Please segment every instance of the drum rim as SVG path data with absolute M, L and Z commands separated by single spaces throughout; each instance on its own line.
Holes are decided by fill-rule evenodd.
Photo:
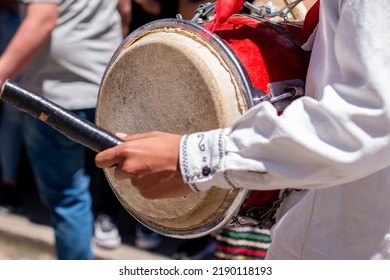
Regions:
M 127 36 L 118 47 L 111 58 L 102 77 L 101 87 L 105 79 L 107 73 L 123 49 L 130 45 L 150 31 L 165 28 L 182 28 L 198 35 L 209 44 L 218 51 L 218 53 L 229 67 L 237 83 L 239 89 L 246 102 L 247 109 L 251 108 L 254 104 L 251 97 L 253 90 L 253 86 L 245 69 L 240 60 L 227 44 L 217 35 L 212 33 L 205 28 L 201 26 L 191 22 L 179 19 L 163 19 L 151 22 L 137 29 Z M 156 232 L 165 236 L 176 238 L 185 239 L 196 238 L 204 236 L 214 231 L 231 222 L 238 213 L 242 204 L 248 197 L 250 191 L 245 189 L 239 189 L 229 207 L 214 220 L 199 228 L 187 230 L 177 230 L 167 229 L 163 227 L 158 227 L 152 222 L 124 207 L 129 214 L 135 219 L 142 224 Z M 110 179 L 108 181 L 116 196 L 123 206 L 126 204 L 122 202 L 122 198 L 118 194 Z M 98 111 L 100 106 L 98 101 L 96 110 Z M 105 169 L 105 174 L 109 171 Z

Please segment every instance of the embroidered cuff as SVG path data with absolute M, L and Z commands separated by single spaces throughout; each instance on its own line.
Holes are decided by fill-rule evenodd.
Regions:
M 183 180 L 195 191 L 200 191 L 209 189 L 214 186 L 229 188 L 231 187 L 225 180 L 223 172 L 223 161 L 225 153 L 224 136 L 225 129 L 218 129 L 207 132 L 196 133 L 187 135 L 184 136 L 181 141 L 180 164 Z

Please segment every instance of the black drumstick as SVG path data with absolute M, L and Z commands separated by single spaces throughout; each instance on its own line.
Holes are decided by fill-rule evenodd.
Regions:
M 52 102 L 47 99 L 24 88 L 15 82 L 10 80 L 7 80 L 2 87 L 0 93 L 0 99 L 42 121 L 46 123 L 72 140 L 81 144 L 97 152 L 113 147 L 124 142 L 122 140 L 110 132 L 78 116 L 72 112 Z

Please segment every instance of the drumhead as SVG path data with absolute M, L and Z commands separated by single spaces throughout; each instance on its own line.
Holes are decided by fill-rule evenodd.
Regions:
M 96 124 L 112 132 L 123 132 L 127 134 L 137 134 L 156 130 L 180 134 L 204 131 L 229 126 L 233 121 L 250 107 L 245 74 L 238 64 L 233 63 L 231 58 L 226 58 L 226 51 L 217 50 L 218 44 L 200 27 L 181 20 L 162 20 L 145 26 L 129 36 L 118 49 L 107 68 L 101 84 L 96 113 Z M 131 184 L 130 180 L 120 181 L 115 178 L 112 169 L 106 169 L 105 173 L 113 190 L 122 204 L 132 216 L 151 229 L 163 235 L 179 238 L 193 238 L 205 235 L 227 223 L 238 210 L 247 194 L 246 190 L 214 188 L 206 192 L 192 193 L 185 197 L 172 199 L 150 200 L 143 198 Z

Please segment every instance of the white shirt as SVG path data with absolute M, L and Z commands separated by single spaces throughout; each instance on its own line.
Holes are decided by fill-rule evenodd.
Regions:
M 264 102 L 252 108 L 233 123 L 231 127 L 202 133 L 204 137 L 198 137 L 199 132 L 185 136 L 182 141 L 180 161 L 183 178 L 195 190 L 206 190 L 214 186 L 225 188 L 249 188 L 259 190 L 290 188 L 305 189 L 301 192 L 295 192 L 283 202 L 278 212 L 277 222 L 272 230 L 272 243 L 268 253 L 268 259 L 390 259 L 390 156 L 390 20 L 387 15 L 390 5 L 390 1 L 340 0 L 323 0 L 306 82 L 306 95 L 290 104 L 280 117 L 270 103 Z M 201 152 L 198 147 L 200 138 L 204 147 Z M 206 166 L 211 172 L 203 172 Z

